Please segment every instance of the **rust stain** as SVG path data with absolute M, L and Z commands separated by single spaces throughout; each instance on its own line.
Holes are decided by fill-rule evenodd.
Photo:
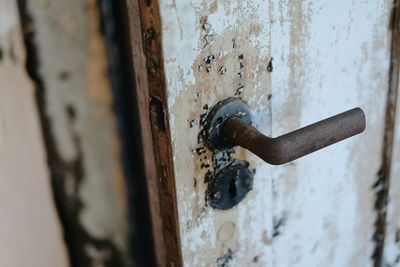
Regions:
M 45 7 L 49 5 L 49 0 L 40 0 L 40 4 L 44 6 Z
M 218 9 L 218 1 L 213 1 L 210 6 L 210 13 L 215 13 Z
M 266 68 L 255 68 L 262 65 L 270 59 L 260 57 L 258 47 L 247 42 L 250 37 L 260 35 L 262 27 L 257 20 L 249 19 L 248 14 L 239 7 L 234 14 L 227 4 L 226 17 L 231 13 L 240 18 L 237 22 L 240 27 L 233 27 L 225 31 L 223 35 L 214 35 L 213 42 L 207 50 L 203 50 L 193 62 L 192 69 L 195 79 L 193 84 L 186 84 L 184 78 L 180 75 L 180 81 L 185 89 L 175 98 L 175 104 L 170 109 L 174 122 L 175 136 L 180 136 L 174 146 L 175 166 L 185 166 L 184 170 L 179 168 L 179 175 L 177 179 L 177 189 L 180 194 L 180 199 L 185 199 L 185 207 L 190 215 L 185 232 L 189 233 L 197 228 L 201 222 L 201 218 L 211 212 L 205 200 L 205 193 L 207 189 L 207 184 L 203 182 L 207 173 L 213 169 L 213 153 L 207 149 L 199 138 L 199 133 L 203 116 L 212 106 L 222 99 L 233 96 L 237 93 L 238 88 L 242 88 L 241 97 L 248 102 L 249 97 L 255 95 L 264 97 L 266 103 L 270 82 L 270 76 Z M 238 240 L 233 240 L 232 235 L 236 236 L 241 229 L 231 226 L 237 224 L 239 219 L 237 210 L 230 210 L 223 213 L 214 212 L 214 232 L 203 232 L 205 239 L 212 239 L 216 236 L 222 241 L 217 249 L 211 252 L 207 246 L 199 247 L 194 251 L 189 251 L 185 248 L 184 258 L 190 262 L 200 255 L 208 254 L 211 256 L 201 264 L 212 265 L 222 252 L 227 250 L 227 243 L 232 248 L 246 250 L 249 254 L 253 254 L 253 248 L 244 244 L 240 244 Z M 203 10 L 199 10 L 200 17 L 199 24 L 201 31 L 197 47 L 204 47 L 204 38 L 208 33 L 206 29 L 214 27 L 206 18 L 218 9 L 218 5 L 213 3 L 209 8 L 203 0 Z M 249 152 L 237 147 L 232 157 L 253 162 Z M 186 177 L 195 177 L 198 181 L 193 189 L 193 180 Z M 185 242 L 199 242 L 191 239 L 184 235 Z M 190 125 L 192 121 L 200 121 L 199 125 Z M 250 102 L 249 104 L 254 107 L 258 103 Z M 247 202 L 253 197 L 249 194 Z M 197 153 L 196 149 L 200 149 L 201 153 Z M 262 87 L 257 85 L 261 81 Z M 222 75 L 220 69 L 224 69 Z
M 78 26 L 76 22 L 73 18 L 68 15 L 64 15 L 64 16 L 59 17 L 59 19 L 58 19 L 61 26 L 67 32 L 71 34 L 75 33 L 77 29 Z
M 99 25 L 100 18 L 99 17 L 99 11 L 97 8 L 95 0 L 86 0 L 86 5 L 90 20 L 90 30 L 91 36 L 88 43 L 89 59 L 87 64 L 88 86 L 88 93 L 89 99 L 93 102 L 95 109 L 95 116 L 99 119 L 108 115 L 111 110 L 112 100 L 110 83 L 107 76 L 107 61 L 105 45 L 100 32 Z
M 112 170 L 116 192 L 118 202 L 121 207 L 125 210 L 128 208 L 127 201 L 127 191 L 123 169 L 121 165 L 121 161 L 119 160 L 119 161 L 113 163 L 113 172 Z M 112 145 L 113 158 L 119 159 L 120 158 L 121 154 L 121 145 L 118 138 L 114 137 L 111 141 L 112 141 Z
M 309 28 L 311 14 L 307 12 L 308 6 L 302 1 L 298 1 L 288 4 L 288 14 L 281 14 L 280 20 L 282 24 L 287 20 L 289 20 L 290 26 L 290 48 L 287 61 L 290 71 L 288 77 L 287 90 L 286 94 L 289 96 L 285 105 L 279 107 L 280 116 L 275 116 L 274 120 L 279 120 L 279 123 L 287 132 L 301 127 L 302 107 L 303 101 L 302 96 L 302 92 L 305 88 L 306 81 L 307 57 L 307 48 L 306 50 L 307 41 L 310 36 L 308 26 Z M 282 182 L 285 184 L 284 191 L 279 193 L 285 196 L 291 196 L 295 191 L 298 183 L 297 174 L 297 166 L 295 162 L 292 162 L 284 167 L 283 177 L 278 177 L 273 179 L 278 179 L 278 183 Z M 274 122 L 272 120 L 271 126 L 272 130 Z M 274 105 L 273 100 L 270 105 Z
M 93 103 L 95 108 L 94 113 L 95 117 L 99 119 L 107 118 L 111 123 L 110 127 L 116 130 L 116 122 L 110 118 L 110 113 L 112 109 L 112 104 L 111 87 L 110 82 L 107 76 L 107 60 L 105 44 L 101 35 L 99 21 L 100 20 L 99 11 L 94 0 L 86 0 L 86 8 L 90 16 L 90 32 L 92 35 L 89 41 L 89 46 L 88 50 L 90 54 L 88 64 L 88 90 L 89 98 Z M 113 170 L 112 170 L 115 187 L 119 204 L 125 208 L 127 207 L 126 185 L 124 179 L 124 175 L 120 158 L 121 154 L 120 143 L 117 135 L 114 133 L 109 141 L 110 151 L 112 151 L 114 159 L 120 159 L 114 161 L 112 165 Z
M 109 144 L 110 150 L 113 154 L 113 159 L 117 159 L 112 164 L 112 172 L 118 201 L 121 206 L 125 208 L 127 207 L 126 183 L 125 185 L 121 157 L 121 151 L 119 139 L 115 133 L 117 128 L 115 119 L 111 117 L 112 105 L 111 87 L 109 79 L 107 75 L 108 65 L 105 44 L 101 34 L 99 20 L 100 22 L 100 16 L 96 0 L 86 0 L 85 6 L 90 18 L 90 30 L 91 36 L 89 39 L 88 47 L 89 55 L 87 64 L 88 86 L 88 95 L 93 104 L 95 119 L 102 120 L 106 119 L 109 123 L 110 128 L 114 130 L 110 137 Z
M 288 63 L 290 70 L 288 85 L 289 93 L 291 97 L 288 99 L 288 103 L 284 108 L 287 120 L 285 120 L 289 125 L 286 127 L 296 128 L 300 127 L 301 110 L 302 100 L 301 94 L 304 87 L 306 76 L 305 70 L 307 69 L 307 52 L 306 48 L 307 40 L 310 36 L 308 26 L 311 22 L 310 19 L 311 15 L 305 12 L 306 5 L 301 1 L 297 1 L 288 5 L 289 9 L 290 25 L 290 52 L 288 58 Z

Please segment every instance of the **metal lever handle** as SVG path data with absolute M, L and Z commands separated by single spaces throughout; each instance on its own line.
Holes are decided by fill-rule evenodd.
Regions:
M 241 146 L 249 150 L 268 163 L 275 165 L 284 164 L 335 143 L 364 131 L 366 123 L 364 112 L 359 108 L 355 108 L 345 112 L 289 133 L 275 138 L 271 138 L 264 135 L 251 125 L 237 116 L 233 116 L 225 120 L 221 126 L 221 132 L 224 137 L 233 144 Z

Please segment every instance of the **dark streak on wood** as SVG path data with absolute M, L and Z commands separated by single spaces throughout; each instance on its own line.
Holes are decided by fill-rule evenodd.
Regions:
M 137 98 L 139 103 L 139 108 L 142 131 L 142 138 L 144 149 L 149 192 L 149 196 L 152 201 L 151 213 L 152 212 L 155 249 L 158 266 L 182 266 L 179 231 L 179 226 L 172 156 L 172 150 L 168 119 L 167 98 L 161 40 L 161 20 L 157 1 L 139 0 L 127 0 L 133 63 Z
M 375 222 L 375 231 L 373 237 L 375 244 L 375 249 L 372 257 L 374 261 L 374 266 L 379 267 L 384 266 L 384 247 L 386 230 L 387 216 L 387 209 L 392 159 L 395 123 L 396 110 L 399 81 L 400 45 L 400 13 L 398 0 L 394 0 L 392 12 L 390 29 L 392 30 L 391 57 L 390 74 L 389 87 L 387 97 L 385 123 L 385 128 L 383 144 L 382 164 L 377 176 L 379 176 L 374 186 L 376 190 L 375 208 L 377 213 L 377 218 Z

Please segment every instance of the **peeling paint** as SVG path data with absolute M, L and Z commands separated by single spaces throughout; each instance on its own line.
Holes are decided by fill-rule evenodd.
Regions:
M 160 7 L 163 29 L 163 40 L 170 121 L 183 258 L 185 266 L 210 266 L 229 249 L 236 253 L 231 262 L 232 266 L 243 266 L 254 263 L 255 256 L 259 266 L 371 266 L 373 223 L 376 215 L 373 206 L 373 193 L 370 189 L 379 166 L 379 152 L 383 144 L 375 136 L 382 136 L 385 98 L 381 88 L 387 88 L 390 57 L 390 31 L 384 25 L 388 25 L 391 1 L 370 2 L 348 1 L 301 1 L 294 3 L 282 0 L 238 1 L 184 1 L 160 0 Z M 206 184 L 198 183 L 193 188 L 193 177 L 208 177 L 213 154 L 198 144 L 204 105 L 211 107 L 219 101 L 235 94 L 248 102 L 252 110 L 253 124 L 265 134 L 277 136 L 359 105 L 367 112 L 368 127 L 365 134 L 283 166 L 269 166 L 247 151 L 236 147 L 232 158 L 250 161 L 250 167 L 256 169 L 253 189 L 239 205 L 228 211 L 217 211 L 205 205 Z M 235 235 L 226 242 L 219 242 L 219 229 L 228 222 L 235 223 Z M 221 66 L 225 68 L 222 76 L 220 70 Z M 281 221 L 283 213 L 286 219 Z M 192 123 L 199 119 L 199 124 Z
M 107 74 L 107 63 L 104 41 L 100 31 L 99 8 L 95 0 L 88 0 L 83 4 L 78 1 L 53 1 L 51 5 L 44 6 L 40 3 L 20 1 L 21 16 L 24 20 L 25 41 L 28 51 L 27 69 L 37 88 L 37 98 L 46 145 L 55 201 L 64 229 L 64 235 L 72 264 L 79 266 L 87 266 L 100 260 L 106 265 L 129 266 L 127 211 L 125 191 L 121 189 L 124 183 L 115 120 L 112 108 L 111 88 Z M 55 17 L 60 18 L 60 23 L 55 23 Z
M 392 267 L 400 265 L 400 171 L 400 113 L 399 74 L 400 39 L 399 30 L 400 22 L 398 1 L 397 5 L 393 6 L 393 19 L 391 27 L 393 31 L 392 50 L 391 86 L 388 93 L 388 104 L 386 116 L 386 128 L 385 142 L 386 146 L 384 151 L 383 158 L 386 164 L 382 164 L 382 171 L 378 177 L 377 186 L 377 204 L 382 203 L 381 208 L 377 207 L 377 211 L 385 220 L 385 225 L 378 225 L 382 228 L 375 231 L 381 234 L 384 229 L 384 240 L 380 239 L 376 243 L 375 251 L 379 252 L 376 258 L 376 263 L 384 264 L 385 266 Z

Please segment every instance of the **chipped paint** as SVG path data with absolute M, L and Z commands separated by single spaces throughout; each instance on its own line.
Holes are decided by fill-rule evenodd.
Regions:
M 388 88 L 388 75 L 390 59 L 390 33 L 388 27 L 391 1 L 362 2 L 358 1 L 319 1 L 311 0 L 292 3 L 282 0 L 262 1 L 184 1 L 160 0 L 168 100 L 183 258 L 185 266 L 211 266 L 230 249 L 235 253 L 229 264 L 239 266 L 255 263 L 264 266 L 371 266 L 375 213 L 373 205 L 374 192 L 370 190 L 380 163 L 381 140 L 376 136 L 382 136 L 386 94 L 382 92 Z M 193 177 L 203 178 L 209 169 L 212 152 L 196 154 L 200 124 L 189 124 L 202 118 L 204 104 L 211 108 L 218 101 L 236 94 L 249 103 L 252 110 L 254 125 L 266 134 L 276 136 L 357 106 L 366 110 L 368 125 L 365 134 L 325 149 L 307 157 L 279 167 L 267 165 L 249 152 L 236 148 L 233 158 L 250 161 L 250 167 L 256 169 L 253 189 L 239 205 L 228 211 L 215 210 L 205 204 L 205 192 L 208 184 L 198 182 L 193 188 Z M 235 224 L 234 238 L 220 239 L 220 229 L 228 222 Z M 219 69 L 224 66 L 223 76 Z
M 386 234 L 384 246 L 384 256 L 383 263 L 389 266 L 400 266 L 400 178 L 399 180 L 400 174 L 400 109 L 397 105 L 396 116 L 396 125 L 393 143 L 392 169 L 390 175 L 390 181 L 389 196 L 387 206 Z M 397 103 L 400 103 L 400 94 L 398 94 Z
M 381 243 L 377 242 L 377 246 L 376 251 L 382 254 L 376 256 L 377 263 L 383 264 L 390 267 L 400 266 L 400 172 L 400 100 L 399 87 L 400 67 L 399 63 L 400 51 L 400 13 L 398 2 L 393 8 L 393 15 L 392 28 L 393 32 L 392 51 L 391 87 L 388 93 L 387 105 L 386 128 L 385 140 L 386 148 L 383 155 L 383 159 L 387 161 L 382 164 L 382 168 L 378 176 L 379 179 L 376 184 L 377 202 L 381 202 L 377 209 L 385 220 L 380 230 L 384 230 L 384 239 L 379 235 Z M 379 201 L 378 197 L 382 198 Z
M 28 68 L 37 88 L 39 106 L 48 153 L 48 158 L 52 179 L 54 194 L 60 217 L 64 225 L 66 239 L 72 264 L 79 265 L 97 264 L 98 260 L 107 265 L 129 266 L 127 203 L 124 187 L 125 183 L 121 163 L 120 142 L 117 134 L 116 119 L 112 109 L 111 87 L 107 73 L 108 64 L 106 55 L 105 42 L 100 29 L 100 19 L 98 2 L 94 0 L 83 1 L 52 1 L 48 4 L 41 2 L 20 2 L 26 35 L 26 43 L 30 57 Z

